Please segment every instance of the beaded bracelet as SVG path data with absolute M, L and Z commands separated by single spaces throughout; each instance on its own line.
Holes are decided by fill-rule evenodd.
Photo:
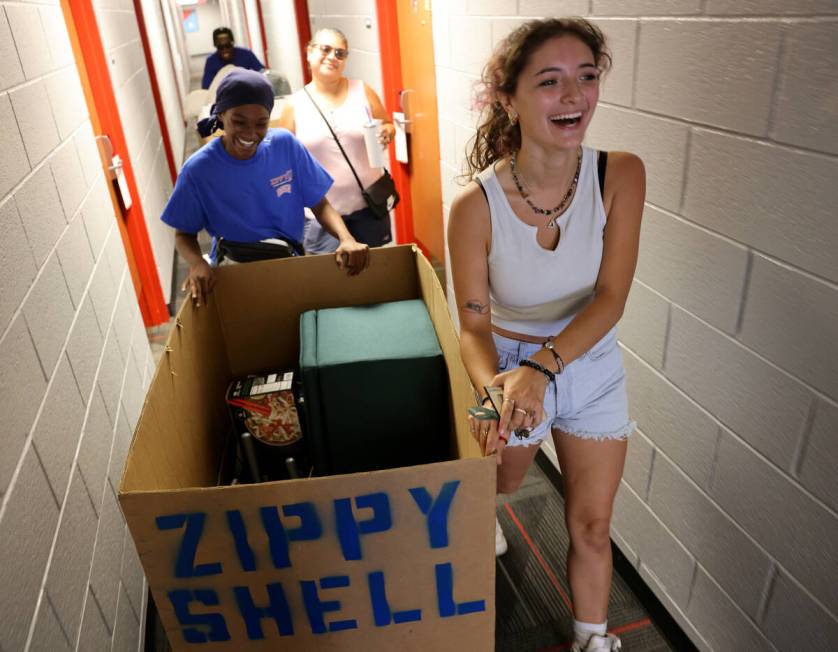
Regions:
M 551 371 L 539 363 L 533 360 L 529 359 L 524 359 L 519 362 L 519 366 L 525 366 L 533 369 L 545 375 L 548 379 L 548 381 L 553 382 L 555 381 L 555 373 Z

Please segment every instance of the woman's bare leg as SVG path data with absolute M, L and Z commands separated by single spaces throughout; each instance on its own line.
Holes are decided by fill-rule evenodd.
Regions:
M 516 446 L 504 448 L 501 454 L 501 463 L 497 471 L 497 493 L 511 494 L 517 490 L 533 461 L 540 446 L 534 445 L 532 446 Z
M 568 577 L 573 597 L 574 615 L 577 620 L 592 623 L 605 623 L 612 576 L 612 563 L 610 543 L 610 522 L 613 503 L 622 475 L 627 447 L 627 440 L 601 440 L 585 439 L 554 430 L 553 435 L 564 483 L 565 497 L 565 517 L 571 543 L 568 555 Z

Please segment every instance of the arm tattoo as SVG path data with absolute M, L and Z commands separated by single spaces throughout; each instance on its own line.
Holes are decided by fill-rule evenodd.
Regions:
M 489 306 L 480 302 L 476 300 L 467 300 L 462 307 L 463 310 L 472 312 L 483 315 L 488 314 L 489 310 Z

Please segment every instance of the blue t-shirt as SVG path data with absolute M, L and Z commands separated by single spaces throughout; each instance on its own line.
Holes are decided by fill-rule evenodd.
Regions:
M 334 181 L 290 131 L 283 129 L 270 129 L 251 159 L 241 160 L 231 157 L 226 151 L 220 138 L 215 139 L 197 151 L 184 163 L 171 196 L 161 217 L 164 222 L 182 232 L 196 233 L 204 229 L 213 236 L 241 242 L 253 242 L 276 237 L 302 242 L 305 217 L 303 207 L 313 207 L 322 200 Z
M 219 70 L 226 65 L 231 64 L 243 68 L 258 71 L 264 70 L 264 66 L 250 49 L 234 47 L 234 52 L 233 59 L 228 62 L 223 61 L 216 52 L 207 57 L 202 82 L 202 89 L 208 89 Z

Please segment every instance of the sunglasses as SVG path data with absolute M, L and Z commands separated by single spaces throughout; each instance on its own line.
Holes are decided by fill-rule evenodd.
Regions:
M 324 58 L 329 56 L 334 51 L 335 58 L 339 60 L 344 60 L 348 57 L 349 51 L 343 48 L 334 48 L 333 46 L 322 44 L 316 44 L 316 43 L 311 45 L 313 47 L 317 47 Z

